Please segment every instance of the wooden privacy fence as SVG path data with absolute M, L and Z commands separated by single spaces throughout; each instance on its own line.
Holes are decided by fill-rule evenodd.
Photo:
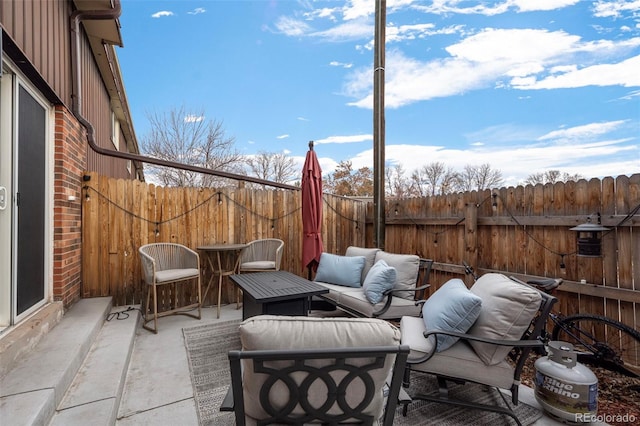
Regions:
M 640 175 L 531 186 L 523 186 L 424 198 L 386 201 L 385 250 L 400 253 L 413 253 L 436 260 L 431 278 L 432 292 L 448 279 L 464 275 L 461 262 L 466 261 L 480 274 L 493 271 L 522 278 L 534 276 L 563 278 L 557 309 L 566 314 L 585 312 L 609 316 L 635 328 L 640 329 L 640 200 Z M 577 233 L 569 229 L 588 221 L 596 222 L 599 213 L 602 225 L 611 229 L 602 233 L 602 257 L 577 257 L 576 248 Z M 371 205 L 367 214 L 367 243 L 373 242 L 372 211 Z
M 281 268 L 306 277 L 301 261 L 302 233 L 301 192 L 294 190 L 266 190 L 242 188 L 168 188 L 131 180 L 113 179 L 90 173 L 84 191 L 82 228 L 83 242 L 83 297 L 113 296 L 115 306 L 141 303 L 147 291 L 141 275 L 138 248 L 145 244 L 157 242 L 179 243 L 194 249 L 202 245 L 226 243 L 244 243 L 261 238 L 279 238 L 285 242 Z M 366 204 L 361 202 L 324 194 L 322 235 L 326 252 L 343 253 L 349 245 L 364 245 Z M 234 300 L 235 294 L 226 282 L 225 301 Z M 205 303 L 209 304 L 217 300 L 211 296 L 216 289 L 212 287 Z
M 431 278 L 431 293 L 449 278 L 463 276 L 462 262 L 467 261 L 479 274 L 494 271 L 518 277 L 563 277 L 558 309 L 565 314 L 584 312 L 607 315 L 635 328 L 640 326 L 640 175 L 533 186 L 523 186 L 431 197 L 386 201 L 385 250 L 396 253 L 411 253 L 436 260 Z M 301 264 L 302 224 L 300 191 L 235 188 L 164 188 L 136 181 L 110 179 L 89 173 L 83 205 L 83 297 L 113 296 L 115 305 L 139 304 L 146 293 L 140 274 L 138 247 L 151 242 L 177 242 L 192 248 L 213 243 L 242 243 L 261 238 L 279 238 L 285 241 L 282 269 L 306 276 Z M 373 247 L 372 204 L 324 194 L 322 234 L 325 251 L 342 255 L 349 245 Z M 611 228 L 602 235 L 602 257 L 581 257 L 576 254 L 576 233 L 569 228 L 598 218 L 599 212 L 602 225 Z M 234 292 L 226 288 L 226 301 L 233 300 Z

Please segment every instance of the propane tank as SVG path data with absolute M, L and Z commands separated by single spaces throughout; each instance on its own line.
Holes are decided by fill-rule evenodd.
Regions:
M 559 419 L 578 423 L 591 421 L 597 415 L 597 378 L 593 372 L 583 364 L 577 362 L 577 355 L 572 344 L 565 342 L 553 341 L 548 344 L 549 355 L 536 360 L 535 365 L 536 374 L 535 383 L 535 398 L 545 411 Z

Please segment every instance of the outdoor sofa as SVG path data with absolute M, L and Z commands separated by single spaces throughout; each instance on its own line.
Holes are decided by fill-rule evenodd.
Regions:
M 337 308 L 354 316 L 385 319 L 398 319 L 404 316 L 420 316 L 421 305 L 415 301 L 423 299 L 424 291 L 429 287 L 428 280 L 433 260 L 421 258 L 417 255 L 389 253 L 377 248 L 365 248 L 349 246 L 344 256 L 327 253 L 322 253 L 314 281 L 330 290 L 329 293 L 319 296 Z

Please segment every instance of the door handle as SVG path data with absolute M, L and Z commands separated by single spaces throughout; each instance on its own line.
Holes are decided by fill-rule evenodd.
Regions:
M 7 206 L 7 191 L 5 187 L 0 187 L 0 211 L 5 210 Z

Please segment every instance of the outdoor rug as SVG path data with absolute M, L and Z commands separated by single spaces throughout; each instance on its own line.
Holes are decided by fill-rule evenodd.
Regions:
M 183 332 L 200 426 L 235 424 L 233 413 L 219 411 L 219 407 L 225 397 L 230 380 L 227 352 L 232 349 L 240 349 L 238 327 L 240 320 L 184 328 Z M 395 417 L 394 425 L 508 425 L 516 423 L 508 416 L 486 411 L 466 409 L 449 405 L 417 400 L 409 405 L 407 416 L 403 417 L 399 406 Z M 450 392 L 460 398 L 491 404 L 502 403 L 501 397 L 481 386 L 467 384 L 463 386 L 453 386 Z M 437 393 L 437 384 L 435 379 L 428 375 L 414 374 L 408 393 Z M 514 410 L 523 425 L 529 425 L 541 417 L 542 412 L 523 403 L 519 403 Z

